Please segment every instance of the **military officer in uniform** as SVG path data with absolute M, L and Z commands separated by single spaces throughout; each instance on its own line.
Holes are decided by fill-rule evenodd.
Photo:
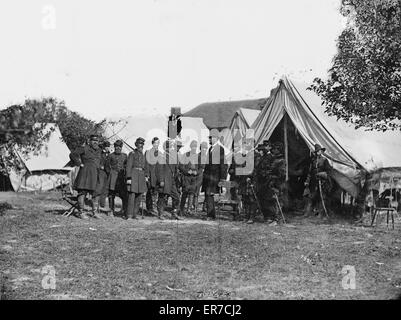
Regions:
M 105 169 L 108 175 L 107 182 L 109 205 L 110 209 L 109 214 L 110 216 L 114 216 L 115 210 L 115 197 L 117 196 L 121 198 L 123 206 L 123 212 L 125 215 L 127 208 L 127 193 L 125 181 L 125 170 L 127 163 L 127 154 L 122 153 L 123 141 L 118 139 L 114 144 L 114 152 L 109 155 L 106 160 Z
M 273 223 L 277 223 L 281 222 L 282 217 L 280 211 L 283 207 L 283 199 L 285 183 L 285 177 L 286 173 L 285 160 L 283 154 L 283 144 L 280 142 L 275 142 L 272 146 L 272 153 L 273 157 L 270 168 L 269 187 L 269 194 L 271 197 L 268 201 L 268 206 L 271 211 Z
M 180 200 L 182 195 L 183 189 L 183 173 L 179 164 L 181 161 L 182 155 L 180 151 L 183 146 L 182 142 L 180 140 L 176 140 L 175 144 L 175 149 L 171 155 L 174 153 L 176 154 L 177 164 L 177 172 L 175 180 L 175 184 L 177 193 L 174 192 L 172 195 L 173 203 L 173 210 L 180 216 L 182 215 L 180 207 Z
M 102 152 L 98 145 L 99 140 L 97 135 L 91 135 L 89 142 L 87 145 L 79 147 L 70 154 L 70 158 L 75 165 L 80 167 L 80 168 L 74 183 L 74 189 L 78 191 L 78 198 L 79 216 L 84 219 L 88 218 L 84 212 L 85 198 L 88 194 L 90 197 L 92 212 L 92 216 L 96 217 L 96 199 L 94 195 L 98 182 L 98 171 L 100 168 L 101 154 Z
M 177 156 L 174 149 L 172 141 L 167 140 L 164 144 L 164 153 L 161 157 L 159 162 L 156 163 L 155 170 L 156 181 L 157 185 L 158 197 L 157 205 L 158 213 L 158 218 L 162 220 L 165 212 L 165 208 L 167 204 L 168 198 L 170 195 L 173 199 L 173 210 L 171 214 L 172 218 L 180 220 L 174 209 L 178 204 L 177 199 L 179 203 L 179 197 L 178 192 L 176 186 L 176 177 L 178 170 Z
M 261 209 L 263 215 L 265 220 L 268 220 L 269 212 L 271 216 L 271 214 L 274 209 L 271 204 L 271 200 L 273 196 L 272 191 L 269 187 L 269 181 L 271 173 L 271 164 L 273 160 L 273 156 L 271 152 L 271 147 L 270 143 L 266 141 L 261 144 L 257 147 L 258 155 L 254 157 L 256 158 L 255 165 L 255 177 L 256 193 Z
M 319 144 L 315 144 L 314 151 L 309 168 L 309 172 L 307 178 L 305 182 L 305 189 L 304 196 L 306 197 L 306 201 L 305 216 L 308 216 L 312 214 L 312 209 L 317 209 L 318 213 L 323 217 L 321 213 L 321 209 L 325 210 L 329 209 L 326 207 L 327 201 L 327 196 L 331 190 L 333 185 L 330 176 L 332 168 L 327 158 L 323 157 L 323 155 L 326 149 L 321 147 Z
M 155 167 L 159 157 L 159 147 L 160 141 L 158 137 L 154 137 L 152 140 L 152 148 L 145 152 L 145 157 L 148 164 L 149 172 L 149 177 L 148 190 L 146 194 L 146 205 L 147 211 L 153 213 L 151 214 L 157 215 L 157 184 L 155 172 Z
M 139 212 L 140 203 L 142 194 L 147 192 L 147 182 L 149 179 L 149 175 L 148 168 L 143 151 L 143 148 L 145 140 L 142 137 L 137 138 L 135 143 L 136 149 L 129 153 L 127 161 L 126 172 L 126 180 L 128 195 L 128 204 L 127 208 L 126 219 L 136 219 Z
M 105 165 L 110 152 L 109 147 L 110 149 L 110 142 L 108 141 L 103 141 L 103 142 L 99 144 L 101 150 L 102 150 L 100 163 L 100 167 L 98 171 L 98 181 L 94 196 L 99 198 L 99 207 L 101 208 L 105 208 L 106 206 L 106 199 L 108 195 L 108 191 L 107 180 L 108 179 L 106 170 L 105 169 Z
M 235 146 L 235 151 L 233 155 L 233 160 L 229 168 L 230 180 L 238 183 L 238 188 L 231 188 L 231 195 L 232 199 L 238 199 L 242 202 L 245 213 L 247 223 L 253 223 L 254 216 L 256 212 L 256 200 L 253 193 L 253 179 L 254 165 L 249 162 L 254 160 L 248 156 L 253 152 L 251 149 L 252 145 L 244 138 L 242 148 L 239 145 Z M 234 220 L 240 217 L 234 215 Z
M 200 174 L 201 166 L 199 162 L 199 156 L 197 152 L 197 141 L 193 140 L 190 145 L 191 150 L 184 154 L 181 158 L 180 162 L 179 167 L 182 177 L 182 193 L 180 207 L 180 212 L 184 215 L 189 214 L 185 210 L 185 206 L 188 198 L 188 206 L 191 212 L 191 207 L 193 203 L 195 194 L 197 190 L 197 185 L 198 175 Z
M 208 157 L 208 143 L 203 141 L 200 145 L 200 151 L 198 154 L 198 158 L 199 168 L 198 175 L 196 181 L 196 188 L 194 198 L 194 202 L 193 206 L 196 214 L 197 212 L 199 195 L 201 190 L 203 178 L 203 174 Z M 206 209 L 205 200 L 203 203 L 203 207 L 202 211 L 206 211 Z

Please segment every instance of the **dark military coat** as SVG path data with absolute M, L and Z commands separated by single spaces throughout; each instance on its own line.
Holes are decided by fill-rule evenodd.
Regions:
M 196 179 L 196 184 L 195 195 L 198 195 L 201 189 L 203 180 L 203 175 L 206 163 L 207 163 L 207 154 L 203 155 L 200 151 L 198 154 L 198 166 L 199 170 L 198 171 L 198 175 Z
M 85 190 L 94 192 L 98 184 L 98 170 L 100 169 L 101 157 L 102 152 L 100 148 L 93 148 L 88 145 L 76 148 L 70 155 L 70 158 L 74 164 L 74 165 L 79 166 L 83 163 L 83 167 L 80 167 L 79 171 L 76 178 L 74 182 L 74 189 L 79 190 Z
M 107 178 L 107 173 L 105 169 L 106 160 L 109 155 L 109 152 L 106 152 L 102 150 L 101 155 L 101 157 L 98 172 L 98 180 L 97 185 L 95 191 L 95 196 L 100 195 L 107 195 L 108 189 L 107 184 L 108 176 Z
M 318 181 L 317 174 L 320 173 L 325 172 L 327 176 L 325 179 L 321 179 L 322 183 L 323 191 L 329 192 L 332 187 L 332 181 L 330 177 L 331 171 L 332 169 L 327 158 L 321 156 L 319 157 L 314 156 L 311 160 L 308 177 L 307 178 L 307 182 L 309 183 L 309 187 L 311 192 L 318 189 Z
M 127 161 L 126 170 L 126 178 L 131 180 L 131 185 L 127 185 L 127 191 L 134 193 L 143 193 L 147 192 L 147 188 L 146 181 L 145 177 L 149 177 L 148 167 L 145 158 L 144 154 L 137 149 L 129 153 Z
M 174 161 L 169 158 L 175 156 L 168 153 L 160 154 L 160 161 L 156 164 L 155 169 L 156 182 L 157 186 L 157 191 L 160 193 L 170 195 L 176 190 L 176 178 L 178 174 L 178 163 L 177 159 Z M 161 182 L 165 183 L 161 186 Z
M 125 187 L 125 172 L 127 161 L 128 156 L 124 153 L 117 154 L 114 152 L 107 157 L 105 167 L 108 176 L 107 185 L 108 189 L 112 191 L 122 191 Z
M 149 186 L 153 188 L 155 188 L 157 185 L 156 172 L 155 174 L 156 163 L 160 161 L 161 152 L 158 150 L 154 150 L 153 148 L 151 149 L 146 151 L 145 154 L 145 158 L 147 162 L 149 173 Z
M 247 162 L 246 154 L 241 152 L 237 152 L 233 155 L 233 159 L 229 169 L 230 181 L 234 181 L 238 183 L 238 194 L 243 195 L 249 194 L 250 190 L 247 186 L 247 178 L 251 178 L 251 182 L 253 179 L 253 165 L 249 166 Z M 251 170 L 247 170 L 248 167 Z
M 273 161 L 273 157 L 272 153 L 269 152 L 260 157 L 260 155 L 256 157 L 255 166 L 255 177 L 256 187 L 258 191 L 265 191 L 268 187 L 268 185 L 271 173 L 271 166 Z
M 198 176 L 202 174 L 203 168 L 204 167 L 200 162 L 199 154 L 196 153 L 192 154 L 188 152 L 183 155 L 180 159 L 179 169 L 182 175 L 182 183 L 183 191 L 195 194 L 197 189 Z

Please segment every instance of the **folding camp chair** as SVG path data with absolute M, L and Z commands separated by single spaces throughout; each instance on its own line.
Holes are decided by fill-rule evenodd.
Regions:
M 61 189 L 62 195 L 62 200 L 66 201 L 70 206 L 62 215 L 67 217 L 74 213 L 75 211 L 79 211 L 78 196 L 68 191 L 64 188 Z
M 239 218 L 241 204 L 241 200 L 239 198 L 235 199 L 232 199 L 232 195 L 231 190 L 234 188 L 238 188 L 238 183 L 234 181 L 220 181 L 218 185 L 219 187 L 219 198 L 217 202 L 218 212 L 220 213 L 221 209 L 226 205 L 232 206 L 233 207 L 234 215 L 234 221 L 238 216 Z M 223 186 L 226 190 L 224 194 L 223 195 L 222 190 Z
M 389 219 L 391 216 L 392 228 L 393 230 L 394 228 L 394 214 L 398 214 L 397 210 L 398 206 L 398 202 L 392 200 L 394 199 L 394 198 L 392 194 L 386 198 L 389 200 L 388 207 L 376 207 L 375 203 L 374 202 L 373 209 L 373 214 L 371 224 L 372 227 L 375 219 L 376 219 L 376 227 L 377 225 L 377 217 L 381 212 L 386 213 L 386 215 L 387 229 L 389 226 Z

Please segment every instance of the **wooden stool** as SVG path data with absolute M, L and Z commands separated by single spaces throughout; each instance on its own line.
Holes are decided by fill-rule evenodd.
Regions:
M 378 207 L 374 207 L 373 210 L 373 215 L 372 219 L 371 226 L 373 226 L 374 221 L 377 216 L 377 214 L 382 212 L 386 212 L 386 213 L 387 229 L 388 227 L 390 213 L 391 215 L 392 225 L 392 229 L 394 229 L 394 213 L 398 213 L 397 212 L 395 208 Z M 376 221 L 377 223 L 377 218 Z

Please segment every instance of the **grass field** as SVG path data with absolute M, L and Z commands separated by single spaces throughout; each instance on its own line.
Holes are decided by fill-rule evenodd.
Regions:
M 0 202 L 8 202 L 13 208 L 0 215 L 0 275 L 2 299 L 394 299 L 401 294 L 401 223 L 397 217 L 395 230 L 388 230 L 384 221 L 375 228 L 369 227 L 369 221 L 357 226 L 339 218 L 329 223 L 314 218 L 306 219 L 295 216 L 288 216 L 289 223 L 285 225 L 271 226 L 261 223 L 250 225 L 225 219 L 213 221 L 204 221 L 198 218 L 188 218 L 178 222 L 171 220 L 159 221 L 152 217 L 131 221 L 103 216 L 102 219 L 81 220 L 74 217 L 66 218 L 59 215 L 66 207 L 57 193 L 36 194 L 22 193 L 0 193 Z M 355 289 L 344 289 L 342 285 L 343 274 L 342 270 L 345 265 L 353 266 L 355 270 Z M 43 289 L 45 265 L 55 269 L 55 289 Z

